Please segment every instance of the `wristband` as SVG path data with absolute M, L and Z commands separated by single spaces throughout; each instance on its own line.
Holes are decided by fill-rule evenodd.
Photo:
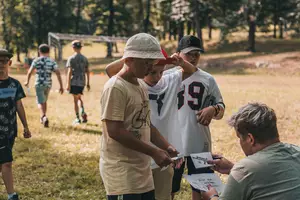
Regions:
M 218 194 L 214 194 L 210 196 L 208 200 L 210 200 L 215 197 L 219 197 L 219 195 Z
M 213 116 L 217 116 L 219 114 L 219 110 L 217 106 L 215 105 L 211 106 L 215 109 L 215 115 Z

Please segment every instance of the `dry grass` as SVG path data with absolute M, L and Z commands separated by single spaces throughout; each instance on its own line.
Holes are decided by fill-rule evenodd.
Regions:
M 98 74 L 111 59 L 104 59 L 106 52 L 106 47 L 101 44 L 86 44 L 82 52 L 90 58 L 92 71 L 96 74 L 91 77 L 91 84 L 92 90 L 84 95 L 85 108 L 89 118 L 89 123 L 74 127 L 71 125 L 74 118 L 73 103 L 72 95 L 66 94 L 60 95 L 55 91 L 59 88 L 55 75 L 53 78 L 54 84 L 48 103 L 48 114 L 50 121 L 50 128 L 44 129 L 39 122 L 39 112 L 35 102 L 35 93 L 32 79 L 30 95 L 22 101 L 25 106 L 30 127 L 33 135 L 32 139 L 26 140 L 21 137 L 17 138 L 14 150 L 15 160 L 14 164 L 15 184 L 17 190 L 23 200 L 58 199 L 64 200 L 71 199 L 81 199 L 100 200 L 105 199 L 105 192 L 100 178 L 98 165 L 99 155 L 99 141 L 101 133 L 100 110 L 100 95 L 104 84 L 108 77 Z M 300 79 L 294 72 L 290 73 L 286 70 L 293 61 L 299 72 L 299 40 L 279 41 L 260 39 L 257 44 L 265 51 L 253 54 L 242 51 L 246 42 L 235 41 L 223 48 L 217 48 L 213 45 L 217 37 L 217 32 L 213 31 L 213 40 L 209 41 L 205 38 L 206 43 L 210 45 L 211 53 L 202 56 L 202 66 L 207 66 L 206 70 L 214 73 L 223 95 L 226 106 L 226 112 L 223 120 L 212 122 L 211 127 L 214 152 L 220 152 L 235 162 L 244 156 L 233 132 L 226 124 L 226 119 L 241 106 L 251 101 L 261 101 L 274 108 L 278 117 L 278 126 L 282 141 L 300 145 L 299 131 L 300 91 Z M 247 68 L 247 66 L 261 60 L 283 65 L 280 69 L 263 69 Z M 190 188 L 184 179 L 181 192 L 176 196 L 176 200 L 182 200 L 191 199 Z M 15 68 L 11 69 L 12 76 L 24 83 L 25 78 L 24 74 L 26 70 Z M 161 42 L 169 51 L 173 52 L 177 42 Z M 73 54 L 69 44 L 64 47 L 64 59 Z M 0 199 L 6 199 L 5 190 L 1 180 Z M 233 36 L 242 38 L 246 36 L 241 33 Z M 19 125 L 19 135 L 23 126 Z M 122 52 L 122 43 L 118 48 Z M 222 180 L 226 181 L 226 176 L 222 176 Z M 290 51 L 294 53 L 285 53 Z
M 55 90 L 58 86 L 55 76 L 53 90 L 50 95 L 49 104 L 50 129 L 44 129 L 39 123 L 39 113 L 35 103 L 34 92 L 31 88 L 30 94 L 23 102 L 25 106 L 30 127 L 34 137 L 28 140 L 19 137 L 16 141 L 14 152 L 15 157 L 14 168 L 16 189 L 24 200 L 35 199 L 105 199 L 105 192 L 100 177 L 98 168 L 99 152 L 99 140 L 101 132 L 101 126 L 99 118 L 100 106 L 99 107 L 100 94 L 107 77 L 98 75 L 94 75 L 91 80 L 92 91 L 85 93 L 84 98 L 86 110 L 89 116 L 89 123 L 75 127 L 70 126 L 74 117 L 72 97 L 68 94 L 59 95 Z M 300 145 L 299 132 L 300 90 L 299 91 L 300 81 L 298 77 L 294 77 L 259 75 L 215 75 L 223 95 L 227 107 L 224 120 L 213 122 L 211 126 L 213 142 L 213 148 L 215 152 L 221 152 L 227 157 L 235 161 L 241 159 L 243 155 L 233 131 L 226 124 L 226 119 L 241 106 L 250 101 L 258 101 L 265 102 L 277 111 L 279 128 L 282 141 Z M 181 193 L 177 195 L 176 199 L 190 199 L 190 190 L 188 185 L 184 182 Z M 2 185 L 0 199 L 5 199 L 4 187 Z M 25 75 L 15 75 L 23 83 Z

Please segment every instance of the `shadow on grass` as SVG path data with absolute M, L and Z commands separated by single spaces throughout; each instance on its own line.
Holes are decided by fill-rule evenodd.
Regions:
M 40 199 L 61 199 L 65 200 L 70 199 L 105 199 L 105 191 L 99 173 L 99 158 L 96 153 L 88 156 L 74 153 L 73 155 L 61 152 L 53 146 L 50 141 L 36 138 L 26 139 L 17 138 L 14 148 L 14 174 L 16 190 L 19 192 L 21 199 L 25 200 Z M 0 199 L 7 199 L 5 193 L 0 193 Z M 4 191 L 4 187 L 2 183 L 1 190 Z
M 100 128 L 98 124 L 92 124 L 88 123 L 86 124 L 80 124 L 72 126 L 72 125 L 67 126 L 63 125 L 55 125 L 51 127 L 51 131 L 58 132 L 77 132 L 78 134 L 83 133 L 91 134 L 96 135 L 102 135 L 102 130 L 101 132 Z M 99 130 L 95 130 L 95 127 L 97 129 Z M 94 129 L 91 128 L 94 127 Z

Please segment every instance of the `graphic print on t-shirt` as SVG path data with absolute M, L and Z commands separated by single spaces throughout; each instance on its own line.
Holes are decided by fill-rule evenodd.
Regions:
M 178 98 L 178 109 L 180 109 L 186 102 L 192 110 L 200 110 L 202 106 L 202 101 L 205 90 L 205 86 L 200 82 L 194 81 L 187 86 L 188 93 L 189 95 L 193 100 L 187 100 L 187 102 L 184 101 L 186 100 L 184 95 L 185 91 L 185 85 L 183 85 L 183 89 L 179 92 L 177 96 Z
M 25 95 L 24 92 L 19 82 L 13 78 L 9 77 L 8 79 L 0 81 L 0 135 L 10 138 L 14 136 L 16 136 L 17 132 L 16 111 L 16 102 L 26 96 Z
M 140 129 L 141 128 L 145 125 L 150 126 L 150 119 L 149 121 L 150 115 L 149 117 L 150 111 L 147 100 L 146 102 L 145 100 L 141 105 L 141 109 L 139 111 L 135 113 L 132 119 L 132 128 L 136 129 Z
M 165 97 L 165 93 L 163 93 L 159 95 L 155 94 L 149 94 L 149 100 L 153 100 L 156 101 L 157 105 L 157 111 L 159 116 L 160 116 L 161 110 L 163 106 L 163 101 Z

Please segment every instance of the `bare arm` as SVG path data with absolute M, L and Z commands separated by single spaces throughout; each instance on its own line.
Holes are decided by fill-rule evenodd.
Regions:
M 90 91 L 90 71 L 88 65 L 85 70 L 86 75 L 87 79 L 87 83 L 86 83 L 88 91 L 89 89 Z
M 26 87 L 28 87 L 31 76 L 34 68 L 31 66 L 28 71 L 27 74 L 27 78 L 25 84 Z
M 25 110 L 24 108 L 21 100 L 18 100 L 17 103 L 17 112 L 20 119 L 24 128 L 24 137 L 27 138 L 31 137 L 31 134 L 29 130 L 26 117 Z
M 60 88 L 59 90 L 62 95 L 63 91 L 63 86 L 60 72 L 57 68 L 55 71 L 55 72 L 57 76 L 59 82 Z
M 193 65 L 187 61 L 186 61 L 182 58 L 180 57 L 178 53 L 176 53 L 171 56 L 171 57 L 175 59 L 173 64 L 174 64 L 181 67 L 183 71 L 182 78 L 182 80 L 184 80 L 190 76 L 195 72 L 197 71 L 197 68 Z
M 111 77 L 117 74 L 122 68 L 124 64 L 124 60 L 120 59 L 117 60 L 111 63 L 106 66 L 105 70 L 108 76 Z
M 119 121 L 117 121 L 105 120 L 104 122 L 106 125 L 107 132 L 109 136 L 110 137 L 126 147 L 133 150 L 143 153 L 152 157 L 158 165 L 162 167 L 165 166 L 169 165 L 172 161 L 170 157 L 169 157 L 167 153 L 148 144 L 136 138 L 131 132 L 127 131 L 124 127 L 123 122 Z
M 72 72 L 71 71 L 71 67 L 68 67 L 67 70 L 67 88 L 66 88 L 69 92 L 71 83 L 71 78 Z

